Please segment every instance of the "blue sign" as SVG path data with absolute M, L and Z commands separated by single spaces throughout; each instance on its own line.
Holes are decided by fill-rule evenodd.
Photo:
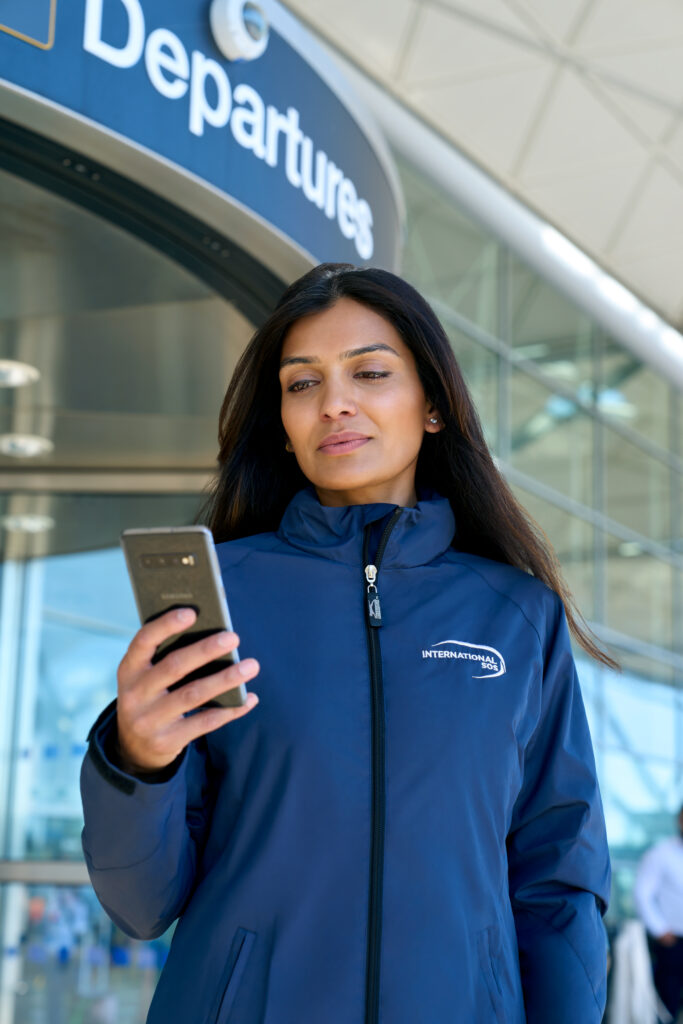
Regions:
M 58 0 L 53 45 L 43 50 L 24 39 L 33 31 L 48 39 L 51 4 L 46 0 L 5 0 L 3 7 L 17 34 L 0 33 L 0 75 L 9 81 L 87 117 L 183 167 L 260 215 L 318 259 L 394 267 L 398 245 L 399 219 L 395 198 L 384 168 L 373 147 L 342 101 L 285 39 L 272 29 L 265 54 L 253 61 L 226 61 L 211 35 L 207 4 L 193 0 Z
M 22 40 L 40 48 L 48 48 L 52 46 L 54 41 L 54 24 L 57 0 L 32 0 L 27 5 L 26 0 L 3 0 L 0 9 L 0 30 L 15 36 Z

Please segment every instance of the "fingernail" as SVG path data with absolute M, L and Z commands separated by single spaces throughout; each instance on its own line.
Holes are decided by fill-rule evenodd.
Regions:
M 247 696 L 246 703 L 250 708 L 254 706 L 259 703 L 259 698 L 255 693 L 251 692 Z
M 233 634 L 229 632 L 222 632 L 217 635 L 216 641 L 219 646 L 223 648 L 226 648 L 230 646 L 233 640 Z
M 239 662 L 239 670 L 241 674 L 246 676 L 251 674 L 257 666 L 256 660 L 252 659 L 247 659 Z
M 188 608 L 184 608 L 177 611 L 176 616 L 177 621 L 183 622 L 187 622 L 191 621 L 195 617 L 195 613 L 192 609 Z

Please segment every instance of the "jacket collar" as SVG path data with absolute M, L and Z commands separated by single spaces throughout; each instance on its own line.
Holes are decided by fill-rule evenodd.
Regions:
M 397 505 L 386 503 L 374 503 L 336 507 L 325 506 L 320 503 L 313 485 L 309 484 L 294 495 L 285 510 L 276 534 L 283 541 L 301 550 L 339 562 L 361 567 L 365 525 L 374 523 L 370 540 L 370 559 L 374 558 L 384 525 Z M 400 516 L 393 527 L 381 563 L 382 567 L 410 567 L 426 564 L 449 548 L 455 533 L 455 518 L 448 499 L 431 488 L 422 487 L 417 490 L 418 501 L 415 507 L 403 507 Z

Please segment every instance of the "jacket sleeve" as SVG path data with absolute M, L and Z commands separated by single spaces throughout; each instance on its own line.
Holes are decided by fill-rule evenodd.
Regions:
M 114 701 L 96 721 L 88 735 L 89 745 L 82 765 L 80 782 L 85 825 L 82 834 L 82 843 L 87 867 L 93 887 L 103 908 L 117 925 L 134 938 L 149 939 L 162 934 L 182 912 L 195 885 L 198 861 L 208 828 L 213 795 L 207 778 L 205 749 L 202 739 L 191 743 L 171 767 L 154 777 L 157 781 L 143 781 L 118 769 L 112 754 L 112 735 L 116 728 L 116 710 Z
M 606 1000 L 606 932 L 601 918 L 609 902 L 611 870 L 601 801 L 588 725 L 572 653 L 564 608 L 558 596 L 554 594 L 544 629 L 539 630 L 543 657 L 543 669 L 534 730 L 524 750 L 522 787 L 516 799 L 507 841 L 510 895 L 517 933 L 521 974 L 528 1024 L 600 1024 Z

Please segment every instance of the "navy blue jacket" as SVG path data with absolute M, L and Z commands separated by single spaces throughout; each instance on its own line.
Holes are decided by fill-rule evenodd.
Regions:
M 548 586 L 517 568 L 458 551 L 453 513 L 447 498 L 423 488 L 415 508 L 380 504 L 322 507 L 311 485 L 294 495 L 277 530 L 217 545 L 240 654 L 258 657 L 262 669 L 252 684 L 261 701 L 248 715 L 189 745 L 169 779 L 145 783 L 119 770 L 109 750 L 116 717 L 112 705 L 97 719 L 82 767 L 83 845 L 93 887 L 111 918 L 132 937 L 154 938 L 179 919 L 148 1017 L 150 1024 L 555 1024 L 599 1024 L 605 1003 L 606 939 L 601 917 L 610 895 L 610 866 L 594 759 L 562 602 Z M 368 584 L 364 566 L 378 566 L 375 588 Z

